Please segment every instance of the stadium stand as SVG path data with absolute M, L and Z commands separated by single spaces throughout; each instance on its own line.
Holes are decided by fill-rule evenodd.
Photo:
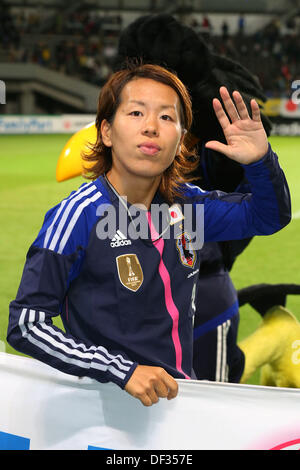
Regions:
M 117 50 L 117 44 L 120 32 L 124 26 L 124 10 L 91 9 L 90 2 L 77 1 L 63 8 L 51 8 L 35 9 L 27 7 L 25 1 L 20 8 L 10 8 L 6 2 L 0 3 L 0 63 L 32 63 L 99 86 L 103 84 L 112 71 L 111 65 Z M 209 42 L 211 48 L 216 52 L 236 59 L 257 75 L 268 97 L 282 97 L 290 95 L 292 81 L 300 78 L 300 64 L 297 59 L 300 48 L 300 8 L 289 9 L 290 14 L 281 17 L 277 14 L 266 24 L 249 33 L 247 25 L 248 15 L 238 15 L 235 30 L 228 21 L 229 15 L 224 15 L 223 23 L 216 28 L 214 24 L 215 14 L 197 14 L 193 11 L 180 17 L 182 21 L 191 26 Z M 158 12 L 157 8 L 155 11 L 138 11 L 136 15 Z M 170 2 L 161 2 L 162 6 L 170 4 Z M 171 2 L 174 8 L 177 2 Z

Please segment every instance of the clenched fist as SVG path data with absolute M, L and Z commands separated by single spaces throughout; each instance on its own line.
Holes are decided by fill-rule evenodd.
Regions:
M 134 397 L 139 399 L 144 406 L 150 406 L 153 404 L 157 403 L 160 397 L 165 398 L 169 400 L 176 397 L 178 392 L 178 385 L 174 378 L 167 373 L 163 368 L 150 366 L 138 365 L 125 387 L 125 390 Z

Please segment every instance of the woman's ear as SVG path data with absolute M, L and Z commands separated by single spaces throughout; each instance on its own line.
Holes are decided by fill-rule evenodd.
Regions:
M 181 147 L 184 141 L 185 136 L 187 131 L 184 129 L 183 129 L 179 144 L 178 145 L 176 152 L 176 155 L 180 155 L 181 153 Z
M 105 146 L 110 147 L 112 146 L 111 137 L 111 126 L 109 122 L 105 119 L 103 119 L 100 126 L 101 138 L 102 141 Z

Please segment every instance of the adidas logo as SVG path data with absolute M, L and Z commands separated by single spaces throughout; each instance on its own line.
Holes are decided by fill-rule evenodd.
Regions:
M 120 230 L 117 230 L 117 231 L 110 244 L 111 248 L 118 247 L 127 245 L 131 245 L 131 241 L 126 238 Z

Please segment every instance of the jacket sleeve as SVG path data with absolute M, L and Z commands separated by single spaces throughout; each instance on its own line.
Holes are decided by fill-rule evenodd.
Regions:
M 74 204 L 66 217 L 70 201 L 63 203 L 63 209 L 60 205 L 47 213 L 43 226 L 37 238 L 28 251 L 21 281 L 16 297 L 9 305 L 9 322 L 7 336 L 8 343 L 17 350 L 49 365 L 65 373 L 81 377 L 86 376 L 101 382 L 113 382 L 123 388 L 138 365 L 121 352 L 123 351 L 107 350 L 104 346 L 96 345 L 75 337 L 54 325 L 53 318 L 59 315 L 67 293 L 69 284 L 79 274 L 84 257 L 85 247 L 88 241 L 89 224 L 93 223 L 92 216 L 96 211 L 92 209 L 88 215 L 88 206 L 80 214 L 79 202 Z M 66 238 L 67 229 L 73 227 Z M 67 228 L 58 232 L 59 226 Z M 75 218 L 71 214 L 76 214 L 76 224 L 73 224 Z M 85 203 L 91 207 L 93 203 Z
M 214 241 L 239 240 L 258 235 L 270 235 L 280 230 L 291 221 L 291 203 L 289 190 L 285 176 L 279 164 L 277 156 L 269 146 L 268 152 L 263 158 L 256 162 L 248 165 L 243 165 L 245 172 L 245 176 L 250 184 L 251 192 L 245 193 L 226 193 L 219 191 L 204 191 L 194 188 L 195 194 L 193 198 L 195 205 L 204 204 L 204 241 Z

